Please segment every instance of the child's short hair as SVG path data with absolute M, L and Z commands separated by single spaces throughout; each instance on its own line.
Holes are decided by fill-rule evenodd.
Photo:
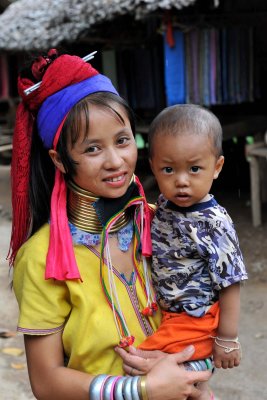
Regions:
M 217 117 L 210 111 L 198 105 L 192 104 L 183 104 L 181 105 L 175 105 L 168 107 L 161 111 L 153 121 L 150 127 L 148 136 L 149 152 L 149 156 L 153 157 L 153 144 L 155 137 L 160 136 L 171 135 L 175 136 L 181 134 L 189 134 L 206 135 L 213 140 L 215 156 L 219 157 L 222 153 L 222 127 Z

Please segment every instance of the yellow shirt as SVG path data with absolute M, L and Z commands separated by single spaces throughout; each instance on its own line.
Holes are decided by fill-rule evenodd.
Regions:
M 123 374 L 121 360 L 113 350 L 120 340 L 115 324 L 112 311 L 106 299 L 101 286 L 99 269 L 100 261 L 97 253 L 82 245 L 75 245 L 74 249 L 77 262 L 83 282 L 79 280 L 60 281 L 44 279 L 46 255 L 48 250 L 49 232 L 49 225 L 46 224 L 22 246 L 16 257 L 14 269 L 14 289 L 20 310 L 18 330 L 26 334 L 37 335 L 46 335 L 61 331 L 64 349 L 67 357 L 69 358 L 68 367 L 93 374 L 105 373 L 114 375 Z M 144 318 L 140 312 L 146 305 L 146 299 L 138 278 L 134 277 L 132 285 L 128 284 L 114 268 L 115 282 L 122 309 L 130 332 L 135 338 L 134 345 L 138 345 L 159 326 L 160 318 L 159 311 L 151 318 Z M 108 288 L 107 269 L 105 265 L 104 272 L 104 278 Z

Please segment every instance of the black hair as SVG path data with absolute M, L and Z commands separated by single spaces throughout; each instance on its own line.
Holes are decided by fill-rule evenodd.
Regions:
M 63 126 L 56 149 L 58 152 L 66 172 L 65 179 L 71 179 L 76 173 L 76 167 L 77 163 L 70 157 L 68 150 L 69 146 L 72 148 L 82 133 L 85 138 L 89 131 L 90 109 L 90 105 L 95 105 L 101 108 L 105 108 L 123 123 L 125 122 L 122 116 L 113 106 L 116 104 L 123 108 L 129 120 L 133 134 L 135 133 L 135 121 L 133 112 L 126 102 L 121 97 L 109 92 L 97 92 L 86 97 L 78 102 L 70 111 Z M 50 214 L 50 206 L 51 196 L 54 184 L 55 174 L 55 167 L 37 132 L 35 125 L 32 142 L 31 155 L 30 184 L 29 194 L 31 215 L 32 222 L 30 236 L 36 232 L 44 223 L 48 221 Z
M 171 135 L 175 136 L 181 134 L 189 134 L 206 135 L 212 139 L 216 157 L 222 156 L 222 127 L 217 117 L 210 111 L 198 105 L 190 104 L 184 104 L 180 105 L 174 105 L 166 108 L 158 114 L 156 118 L 153 120 L 149 130 L 148 138 L 149 150 L 149 154 L 150 158 L 153 157 L 153 144 L 155 137 L 162 136 Z

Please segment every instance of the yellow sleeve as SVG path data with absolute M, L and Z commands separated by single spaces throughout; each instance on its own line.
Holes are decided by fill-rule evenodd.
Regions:
M 18 325 L 18 331 L 28 334 L 37 335 L 43 335 L 55 333 L 63 329 L 66 320 L 70 312 L 71 308 L 69 301 L 69 294 L 65 282 L 57 281 L 50 279 L 45 281 L 45 266 L 48 244 L 49 230 L 48 225 L 45 225 L 21 247 L 15 259 L 13 285 L 14 290 L 19 306 L 20 311 Z

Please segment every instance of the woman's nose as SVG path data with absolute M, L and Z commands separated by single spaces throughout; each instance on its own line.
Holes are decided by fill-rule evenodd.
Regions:
M 118 169 L 123 164 L 123 160 L 118 150 L 113 148 L 112 148 L 108 150 L 106 154 L 105 164 L 105 168 L 108 169 Z

